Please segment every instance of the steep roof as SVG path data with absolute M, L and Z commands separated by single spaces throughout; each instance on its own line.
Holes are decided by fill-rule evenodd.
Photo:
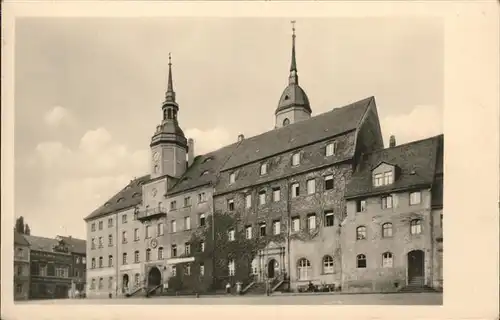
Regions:
M 326 139 L 330 137 L 342 134 L 357 128 L 373 97 L 370 97 L 339 108 L 336 108 L 331 111 L 276 129 L 264 133 L 253 137 L 244 139 L 238 146 L 234 153 L 229 159 L 221 171 L 225 171 L 231 169 L 253 162 L 303 146 Z
M 178 182 L 168 191 L 168 195 L 179 193 L 188 190 L 213 183 L 215 183 L 218 174 L 225 163 L 231 156 L 231 155 L 239 143 L 237 142 L 201 156 L 197 156 L 192 164 Z
M 86 241 L 84 240 L 72 237 L 64 236 L 58 236 L 58 238 L 65 242 L 69 247 L 70 248 L 70 252 L 82 254 L 86 254 Z
M 146 182 L 150 180 L 150 175 L 147 175 L 140 177 L 133 180 L 126 186 L 112 197 L 105 203 L 97 209 L 84 219 L 85 221 L 102 216 L 103 215 L 121 210 L 128 208 L 133 207 L 140 204 L 142 200 L 142 185 Z
M 49 238 L 37 236 L 28 235 L 24 235 L 24 237 L 27 241 L 29 243 L 30 247 L 31 250 L 44 251 L 51 252 L 53 251 L 53 247 L 58 245 L 59 241 L 53 238 Z
M 437 164 L 438 151 L 442 135 L 376 151 L 363 155 L 356 171 L 347 186 L 345 196 L 348 198 L 378 194 L 420 186 L 430 186 L 434 183 Z M 372 169 L 382 162 L 389 163 L 394 165 L 398 168 L 396 177 L 393 184 L 381 187 L 374 187 L 372 181 Z
M 23 234 L 22 234 L 18 232 L 14 231 L 14 244 L 20 245 L 29 246 L 29 242 L 24 238 Z

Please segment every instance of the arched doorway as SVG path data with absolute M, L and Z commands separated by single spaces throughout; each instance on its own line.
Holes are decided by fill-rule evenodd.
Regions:
M 148 287 L 150 288 L 155 287 L 161 284 L 162 282 L 162 278 L 160 270 L 156 267 L 152 267 L 149 272 L 148 277 Z
M 267 270 L 268 278 L 274 278 L 276 275 L 276 271 L 278 268 L 278 263 L 275 259 L 271 259 L 268 263 Z
M 408 285 L 416 285 L 423 286 L 425 278 L 425 253 L 421 250 L 415 250 L 408 252 L 407 258 L 408 280 Z
M 128 290 L 129 278 L 128 274 L 124 274 L 122 278 L 122 291 L 125 292 Z

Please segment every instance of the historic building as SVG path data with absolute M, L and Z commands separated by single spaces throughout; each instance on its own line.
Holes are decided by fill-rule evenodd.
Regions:
M 442 204 L 443 174 L 443 135 L 397 146 L 392 136 L 389 148 L 364 154 L 347 187 L 346 195 L 347 209 L 347 217 L 342 224 L 342 286 L 347 291 L 394 291 L 407 286 L 427 286 L 437 288 L 442 287 Z
M 29 244 L 22 234 L 14 231 L 14 300 L 26 300 L 29 298 L 30 278 L 30 251 Z
M 71 295 L 74 295 L 75 292 L 85 292 L 86 278 L 86 241 L 84 240 L 75 238 L 71 236 L 57 236 L 55 240 L 61 241 L 67 245 L 70 252 L 72 256 L 72 264 L 70 268 L 70 278 L 72 278 Z
M 162 119 L 151 139 L 150 173 L 133 181 L 84 219 L 87 225 L 87 295 L 91 297 L 172 291 L 213 291 L 240 282 L 244 291 L 299 289 L 310 282 L 329 285 L 339 289 L 353 279 L 349 257 L 343 246 L 354 246 L 345 237 L 351 224 L 350 202 L 357 201 L 358 193 L 345 194 L 352 177 L 365 173 L 367 156 L 385 152 L 375 98 L 369 97 L 315 116 L 304 89 L 300 86 L 295 51 L 295 29 L 293 29 L 291 65 L 287 85 L 281 95 L 274 113 L 275 125 L 271 131 L 249 138 L 239 135 L 233 144 L 207 154 L 194 156 L 194 140 L 186 138 L 180 124 L 179 115 L 182 109 L 176 98 L 170 61 L 166 95 L 161 107 Z M 443 206 L 433 202 L 432 210 L 436 215 Z M 435 245 L 433 255 L 438 262 L 439 251 Z M 378 278 L 375 271 L 369 277 Z M 401 169 L 394 169 L 396 177 Z
M 72 254 L 73 248 L 73 244 L 68 244 L 65 240 L 41 237 L 29 235 L 23 235 L 29 244 L 30 250 L 30 290 L 29 299 L 43 299 L 68 298 L 71 292 L 74 279 L 71 273 L 74 267 L 75 256 Z M 77 256 L 82 256 L 78 253 Z

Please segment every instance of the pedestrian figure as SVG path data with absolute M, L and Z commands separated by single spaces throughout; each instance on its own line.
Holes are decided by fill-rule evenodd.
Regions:
M 229 282 L 227 282 L 226 287 L 226 293 L 229 294 L 230 294 L 230 292 L 231 286 Z

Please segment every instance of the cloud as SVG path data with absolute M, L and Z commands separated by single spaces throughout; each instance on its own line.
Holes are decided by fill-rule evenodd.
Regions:
M 415 107 L 410 113 L 401 115 L 388 116 L 381 120 L 381 125 L 383 132 L 385 144 L 388 145 L 390 135 L 395 135 L 397 144 L 401 144 L 429 137 L 443 133 L 443 118 L 442 109 L 435 106 L 425 105 L 421 105 Z
M 73 150 L 65 146 L 60 142 L 49 141 L 38 144 L 35 150 L 35 158 L 39 160 L 48 170 L 53 170 L 62 177 L 99 177 L 105 175 L 117 175 L 121 174 L 136 175 L 140 175 L 145 174 L 148 168 L 149 150 L 129 150 L 125 145 L 114 142 L 111 134 L 104 128 L 100 128 L 87 131 L 81 138 L 77 148 Z
M 237 141 L 237 137 L 235 136 L 233 137 L 229 132 L 222 128 L 217 127 L 212 129 L 206 130 L 202 130 L 195 128 L 190 129 L 186 130 L 186 137 L 194 139 L 194 145 L 195 155 L 205 154 L 209 152 L 214 151 L 222 147 L 230 144 Z
M 73 123 L 74 119 L 71 114 L 66 108 L 59 106 L 54 106 L 52 109 L 47 112 L 44 116 L 44 120 L 46 124 L 52 127 L 56 127 L 59 126 L 64 123 L 69 124 Z

